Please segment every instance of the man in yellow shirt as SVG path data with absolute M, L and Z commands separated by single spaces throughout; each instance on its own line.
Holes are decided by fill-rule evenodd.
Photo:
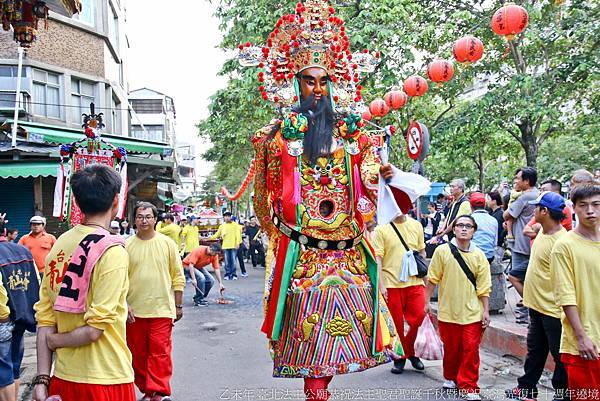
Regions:
M 429 313 L 431 309 L 429 302 L 436 285 L 439 285 L 438 306 L 438 325 L 441 338 L 444 345 L 443 372 L 445 380 L 443 387 L 447 389 L 459 389 L 467 400 L 481 400 L 478 383 L 480 359 L 479 348 L 483 333 L 489 324 L 489 295 L 491 291 L 491 276 L 490 267 L 484 253 L 471 242 L 478 225 L 470 214 L 456 217 L 453 224 L 454 238 L 448 243 L 436 248 L 429 268 L 425 312 Z
M 181 260 L 176 243 L 167 237 L 155 231 L 154 226 L 158 214 L 155 206 L 147 202 L 142 202 L 135 205 L 134 214 L 138 230 L 136 235 L 127 239 L 126 248 L 129 254 L 129 274 L 130 286 L 127 296 L 127 302 L 129 307 L 127 333 L 127 343 L 133 355 L 133 367 L 135 374 L 135 383 L 144 396 L 143 401 L 170 401 L 171 388 L 170 381 L 172 374 L 172 325 L 183 317 L 183 292 L 185 281 Z
M 555 292 L 556 303 L 563 309 L 562 320 L 562 335 L 560 347 L 561 360 L 565 366 L 568 376 L 568 385 L 572 400 L 597 400 L 600 392 L 600 228 L 600 185 L 584 185 L 572 190 L 571 197 L 578 222 L 576 228 L 561 237 L 556 243 L 552 251 L 551 269 Z
M 237 280 L 236 265 L 237 250 L 242 240 L 240 225 L 232 221 L 232 214 L 229 212 L 223 212 L 224 223 L 219 226 L 218 230 L 210 239 L 222 238 L 222 245 L 225 261 L 225 271 L 224 280 Z
M 181 234 L 181 238 L 182 246 L 184 250 L 184 258 L 188 255 L 194 250 L 199 247 L 199 228 L 197 224 L 197 220 L 193 217 L 189 217 L 191 218 L 186 219 L 188 223 L 183 228 Z
M 168 212 L 165 216 L 163 226 L 155 231 L 159 232 L 157 233 L 163 234 L 172 239 L 178 248 L 181 242 L 180 235 L 182 230 L 180 226 L 174 223 L 174 216 Z
M 407 358 L 415 370 L 424 370 L 424 366 L 420 359 L 414 355 L 414 344 L 420 326 L 424 318 L 425 294 L 425 284 L 423 279 L 415 276 L 402 277 L 401 273 L 403 257 L 408 252 L 418 250 L 424 258 L 425 256 L 424 229 L 420 223 L 408 216 L 402 215 L 395 219 L 392 223 L 376 227 L 373 236 L 372 241 L 378 265 L 380 279 L 380 292 L 385 298 L 396 327 L 403 328 L 406 320 L 409 327 L 408 333 L 404 334 L 404 330 L 398 330 L 404 351 L 403 359 L 395 361 L 391 373 L 402 374 Z M 399 235 L 400 234 L 410 249 L 404 247 Z
M 126 345 L 126 331 L 125 327 L 127 316 L 126 297 L 129 285 L 127 251 L 121 246 L 113 246 L 107 249 L 97 261 L 89 278 L 84 313 L 69 313 L 56 310 L 55 301 L 63 299 L 72 289 L 72 279 L 63 286 L 64 274 L 70 274 L 77 263 L 70 263 L 71 255 L 82 246 L 90 247 L 90 242 L 81 242 L 94 233 L 101 232 L 108 236 L 108 226 L 117 213 L 121 178 L 115 171 L 105 166 L 96 164 L 74 173 L 71 179 L 72 190 L 76 201 L 84 216 L 83 223 L 64 233 L 57 241 L 46 258 L 45 271 L 40 291 L 40 301 L 35 305 L 37 325 L 37 375 L 34 379 L 33 401 L 45 401 L 48 395 L 59 395 L 63 401 L 92 400 L 96 401 L 135 400 L 131 354 Z M 53 351 L 55 355 L 53 377 L 50 378 Z
M 566 398 L 567 382 L 567 374 L 564 366 L 561 362 L 559 352 L 562 328 L 560 318 L 562 309 L 556 305 L 553 289 L 555 284 L 552 280 L 550 267 L 552 247 L 567 232 L 560 223 L 565 217 L 563 212 L 565 202 L 562 196 L 553 192 L 545 192 L 529 204 L 536 205 L 535 214 L 535 219 L 537 223 L 541 224 L 542 228 L 532 246 L 523 293 L 523 304 L 529 308 L 530 322 L 527 337 L 527 354 L 524 366 L 524 375 L 518 378 L 518 387 L 505 391 L 508 398 L 524 401 L 533 399 L 537 399 L 538 393 L 537 385 L 542 375 L 549 351 L 554 358 L 555 366 L 552 382 L 555 392 L 554 400 L 562 400 Z

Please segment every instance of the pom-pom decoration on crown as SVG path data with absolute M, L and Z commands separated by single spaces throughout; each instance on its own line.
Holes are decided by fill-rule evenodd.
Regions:
M 298 3 L 294 14 L 281 16 L 264 47 L 253 46 L 249 43 L 241 44 L 239 58 L 240 64 L 245 67 L 258 67 L 262 69 L 258 74 L 262 99 L 274 102 L 281 107 L 290 107 L 297 103 L 300 95 L 295 75 L 308 68 L 319 67 L 328 72 L 330 79 L 330 96 L 335 103 L 338 111 L 354 111 L 365 108 L 358 105 L 362 100 L 359 83 L 362 75 L 372 73 L 379 62 L 379 54 L 371 54 L 366 48 L 363 52 L 352 54 L 349 48 L 349 40 L 345 30 L 344 21 L 335 15 L 335 9 L 325 0 L 307 0 L 303 3 Z

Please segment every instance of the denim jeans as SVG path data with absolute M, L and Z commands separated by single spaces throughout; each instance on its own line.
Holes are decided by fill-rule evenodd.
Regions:
M 205 269 L 201 268 L 202 269 L 195 269 L 194 273 L 197 283 L 198 288 L 195 289 L 196 293 L 194 297 L 194 301 L 198 302 L 206 298 L 214 284 L 215 281 L 211 274 Z
M 236 265 L 237 249 L 224 249 L 225 269 L 225 276 L 230 278 L 237 277 L 236 270 Z

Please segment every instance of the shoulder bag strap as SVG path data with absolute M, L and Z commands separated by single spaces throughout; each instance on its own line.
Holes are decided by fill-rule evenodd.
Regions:
M 468 267 L 465 261 L 459 251 L 457 247 L 451 243 L 449 243 L 450 249 L 454 257 L 465 274 L 474 287 L 476 292 L 477 292 L 476 278 L 472 271 Z
M 397 235 L 401 241 L 406 250 L 409 251 L 410 249 L 405 241 L 397 228 L 393 222 L 390 223 L 390 224 Z

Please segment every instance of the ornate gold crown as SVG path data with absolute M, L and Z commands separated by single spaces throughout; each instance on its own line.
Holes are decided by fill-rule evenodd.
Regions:
M 362 101 L 360 79 L 362 74 L 373 72 L 378 62 L 379 54 L 372 55 L 366 48 L 362 53 L 352 54 L 349 48 L 349 40 L 345 31 L 344 20 L 335 16 L 335 11 L 326 0 L 308 0 L 297 4 L 295 14 L 285 15 L 279 19 L 265 46 L 253 46 L 249 43 L 240 46 L 239 62 L 243 67 L 258 66 L 261 70 L 258 75 L 262 97 L 283 107 L 289 107 L 298 101 L 299 93 L 295 75 L 309 67 L 320 67 L 327 71 L 331 80 L 331 95 L 338 109 L 354 111 L 363 107 L 359 105 Z

